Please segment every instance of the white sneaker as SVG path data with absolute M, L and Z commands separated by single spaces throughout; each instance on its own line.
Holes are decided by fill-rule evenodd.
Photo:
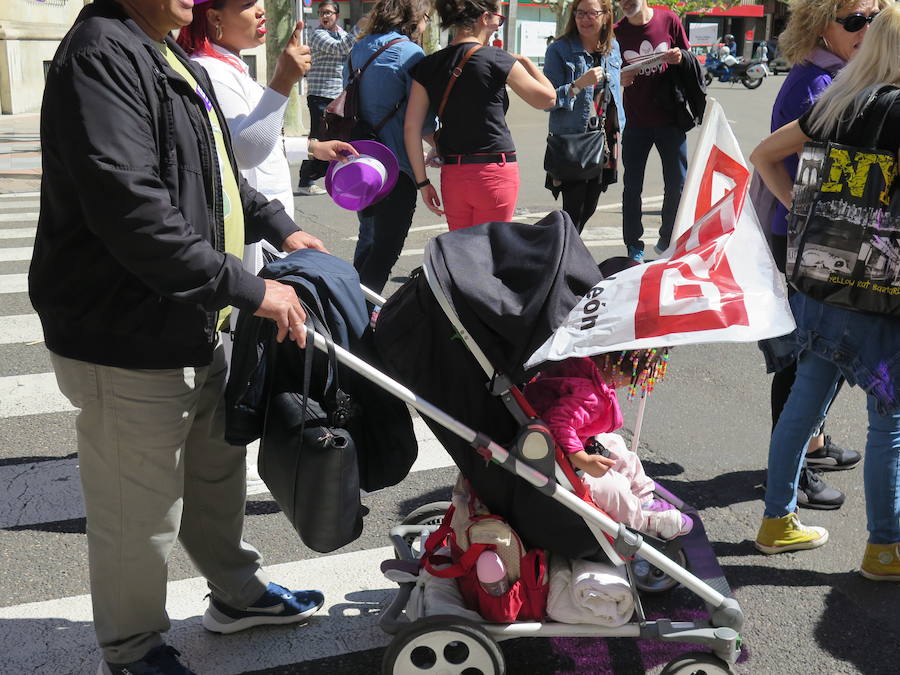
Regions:
M 693 524 L 693 520 L 676 509 L 661 511 L 643 511 L 646 521 L 645 532 L 666 540 L 670 540 L 687 534 L 692 530 Z
M 297 190 L 297 194 L 307 196 L 311 196 L 327 194 L 327 191 L 321 187 L 315 184 L 312 184 L 306 187 L 298 186 Z
M 246 480 L 246 493 L 248 496 L 267 492 L 268 488 L 260 476 L 256 465 L 247 463 Z

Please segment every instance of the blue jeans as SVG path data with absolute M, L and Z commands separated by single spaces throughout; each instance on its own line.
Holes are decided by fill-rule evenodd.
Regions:
M 841 377 L 841 370 L 832 362 L 810 351 L 804 351 L 798 359 L 796 378 L 787 402 L 773 433 L 769 452 L 767 486 L 765 501 L 765 518 L 780 518 L 795 510 L 798 480 L 807 441 L 824 417 Z M 867 393 L 867 404 L 869 424 L 865 453 L 864 480 L 867 509 L 867 528 L 869 532 L 869 542 L 879 544 L 900 543 L 900 486 L 898 482 L 898 459 L 900 455 L 900 412 L 880 413 L 873 393 Z
M 644 230 L 641 220 L 642 212 L 642 193 L 646 166 L 650 151 L 655 144 L 661 158 L 664 183 L 664 199 L 662 207 L 662 223 L 659 233 L 660 246 L 664 248 L 668 246 L 686 176 L 687 164 L 687 151 L 686 134 L 678 127 L 637 128 L 627 124 L 622 137 L 623 189 L 623 242 L 628 246 L 643 250 L 645 243 L 641 240 Z
M 359 227 L 359 239 L 354 253 L 353 264 L 358 271 L 361 283 L 372 291 L 381 294 L 393 266 L 399 257 L 414 215 L 418 194 L 415 184 L 409 176 L 401 171 L 395 186 L 384 199 L 358 213 Z

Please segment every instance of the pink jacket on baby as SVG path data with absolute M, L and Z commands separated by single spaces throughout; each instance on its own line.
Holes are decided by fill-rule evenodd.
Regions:
M 622 415 L 614 389 L 605 383 L 599 370 L 589 357 L 574 357 L 554 364 L 543 370 L 537 378 L 525 387 L 524 394 L 566 454 L 584 450 L 584 443 L 597 434 L 611 432 L 621 427 L 623 423 Z

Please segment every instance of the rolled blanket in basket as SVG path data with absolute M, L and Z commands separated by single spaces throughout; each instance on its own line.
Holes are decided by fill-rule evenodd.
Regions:
M 550 568 L 550 584 L 547 611 L 548 616 L 553 620 L 566 623 L 588 623 L 611 627 L 620 626 L 628 622 L 634 612 L 634 601 L 624 568 L 605 563 L 591 562 L 582 560 L 570 561 L 554 555 Z

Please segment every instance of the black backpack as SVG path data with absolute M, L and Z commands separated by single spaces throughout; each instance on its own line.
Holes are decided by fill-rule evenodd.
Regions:
M 320 140 L 339 140 L 343 141 L 360 140 L 378 140 L 378 132 L 400 108 L 406 98 L 401 98 L 388 114 L 379 122 L 374 127 L 362 118 L 360 106 L 361 77 L 370 64 L 381 54 L 390 47 L 407 38 L 397 38 L 382 45 L 366 62 L 361 69 L 353 69 L 352 60 L 349 64 L 351 73 L 346 88 L 327 107 L 324 113 Z

